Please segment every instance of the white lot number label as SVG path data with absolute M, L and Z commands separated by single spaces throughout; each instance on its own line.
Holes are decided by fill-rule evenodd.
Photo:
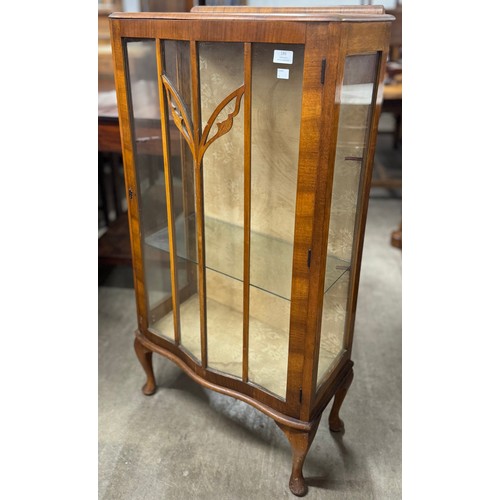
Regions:
M 275 63 L 286 64 L 292 64 L 293 62 L 293 51 L 279 50 L 274 50 L 273 62 Z
M 277 70 L 277 78 L 280 79 L 289 79 L 289 69 L 279 68 Z

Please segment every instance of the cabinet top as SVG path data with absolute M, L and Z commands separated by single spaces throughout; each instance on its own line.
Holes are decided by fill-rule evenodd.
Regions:
M 268 21 L 319 22 L 366 22 L 389 21 L 395 20 L 393 16 L 386 14 L 383 6 L 340 6 L 317 8 L 305 7 L 301 8 L 285 7 L 271 7 L 205 6 L 194 7 L 190 12 L 115 12 L 108 16 L 112 19 L 165 20 L 250 20 Z

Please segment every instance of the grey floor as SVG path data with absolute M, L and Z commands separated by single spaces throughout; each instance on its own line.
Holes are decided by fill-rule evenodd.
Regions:
M 140 392 L 145 376 L 133 352 L 133 332 L 136 326 L 134 295 L 126 270 L 113 269 L 100 281 L 99 294 L 99 498 L 103 500 L 210 499 L 218 500 L 294 498 L 287 486 L 291 465 L 290 444 L 272 420 L 246 404 L 202 388 L 193 382 L 174 364 L 160 357 L 153 358 L 159 388 L 155 396 L 147 397 Z M 308 499 L 400 499 L 402 494 L 401 481 L 401 252 L 390 246 L 390 233 L 401 221 L 401 199 L 373 197 L 370 201 L 360 285 L 353 355 L 355 376 L 341 413 L 346 425 L 345 435 L 332 435 L 327 428 L 328 406 L 304 465 L 304 474 L 309 485 Z

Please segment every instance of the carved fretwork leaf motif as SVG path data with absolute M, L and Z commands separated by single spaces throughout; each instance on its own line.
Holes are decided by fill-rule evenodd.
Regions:
M 233 121 L 239 112 L 240 108 L 241 100 L 245 90 L 244 84 L 226 97 L 217 107 L 210 117 L 204 129 L 200 143 L 201 151 L 201 157 L 202 157 L 207 148 L 218 138 L 230 131 L 233 125 Z M 216 123 L 218 129 L 215 135 L 208 140 L 211 129 L 216 119 L 221 113 L 235 98 L 236 100 L 234 110 L 228 114 L 227 118 L 221 122 Z
M 194 127 L 186 106 L 183 100 L 169 79 L 164 75 L 162 75 L 162 80 L 166 89 L 168 105 L 171 111 L 174 123 L 186 140 L 192 152 L 197 165 L 201 165 L 202 158 L 205 152 L 208 148 L 215 140 L 229 132 L 233 125 L 233 121 L 239 112 L 241 101 L 246 86 L 242 85 L 226 97 L 216 108 L 210 117 L 204 129 L 199 144 L 195 140 Z M 235 101 L 234 110 L 229 114 L 225 120 L 216 123 L 217 127 L 217 132 L 209 139 L 210 132 L 216 119 L 221 113 L 234 99 Z
M 162 80 L 166 90 L 168 104 L 172 113 L 172 117 L 175 124 L 186 140 L 194 156 L 196 157 L 197 144 L 195 145 L 192 121 L 187 109 L 187 108 L 182 98 L 170 81 L 165 75 L 162 75 Z

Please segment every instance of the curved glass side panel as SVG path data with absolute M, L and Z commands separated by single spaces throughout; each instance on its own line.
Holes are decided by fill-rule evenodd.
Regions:
M 340 108 L 329 225 L 328 245 L 323 304 L 317 380 L 318 388 L 335 367 L 345 349 L 345 336 L 347 309 L 351 277 L 350 267 L 359 211 L 359 193 L 366 166 L 368 149 L 368 138 L 374 99 L 374 82 L 376 81 L 379 55 L 375 54 L 353 55 L 346 58 L 340 101 Z

